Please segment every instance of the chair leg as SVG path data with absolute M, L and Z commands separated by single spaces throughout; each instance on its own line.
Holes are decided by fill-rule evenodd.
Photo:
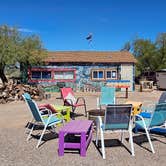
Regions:
M 29 128 L 31 123 L 33 123 L 34 119 L 33 117 L 32 119 L 29 123 L 28 121 L 28 124 L 25 130 L 25 132 L 26 134 Z
M 84 104 L 85 113 L 85 117 L 87 117 L 87 113 L 86 104 Z
M 98 139 L 99 131 L 99 127 L 97 123 L 96 130 L 96 146 L 98 146 Z
M 133 140 L 132 131 L 132 127 L 129 127 L 129 141 L 131 146 L 131 150 L 132 156 L 135 156 L 134 147 Z
M 33 124 L 33 125 L 27 138 L 27 142 L 29 140 L 34 128 L 35 124 Z
M 146 127 L 145 126 L 145 131 L 150 145 L 152 152 L 153 153 L 155 153 L 153 145 L 151 141 L 149 133 Z
M 103 159 L 107 158 L 106 157 L 105 155 L 105 151 L 104 138 L 104 134 L 102 129 L 100 127 L 101 140 L 102 151 Z
M 124 131 L 122 131 L 121 133 L 121 137 L 120 140 L 122 144 L 124 141 Z
M 76 108 L 77 107 L 72 107 L 72 111 L 73 115 L 72 116 L 72 120 L 75 120 L 75 117 L 74 112 Z
M 54 133 L 56 133 L 56 129 L 54 128 L 56 128 L 53 124 L 51 127 Z
M 146 134 L 147 137 L 152 151 L 152 153 L 155 153 L 152 142 L 151 141 L 150 136 L 148 131 L 144 120 L 143 119 L 143 124 Z
M 41 141 L 47 127 L 46 124 L 45 126 L 40 137 L 40 138 L 36 147 L 37 149 L 39 146 Z

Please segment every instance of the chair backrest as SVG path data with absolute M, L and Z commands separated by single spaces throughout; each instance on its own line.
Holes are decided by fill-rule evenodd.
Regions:
M 166 91 L 164 91 L 161 95 L 158 102 L 160 104 L 161 103 L 165 103 L 166 101 Z
M 42 122 L 43 121 L 38 107 L 34 100 L 30 99 L 26 99 L 28 105 L 35 120 L 39 122 Z
M 132 105 L 130 104 L 114 104 L 112 105 L 108 105 L 106 108 L 106 110 L 104 122 L 104 128 L 102 129 L 109 130 L 118 130 L 122 129 L 123 130 L 127 130 L 129 129 L 129 125 L 131 118 Z
M 29 93 L 25 93 L 22 95 L 25 101 L 27 100 L 25 99 L 31 99 L 31 97 Z
M 61 96 L 65 102 L 66 99 L 70 105 L 71 104 L 73 104 L 71 103 L 75 104 L 76 102 L 76 98 L 74 97 L 74 93 L 72 89 L 73 88 L 63 88 L 59 89 L 61 90 Z M 72 103 L 71 102 L 72 100 Z
M 101 87 L 101 92 L 100 101 L 100 105 L 116 104 L 115 103 L 115 88 L 113 87 Z
M 150 126 L 148 127 L 159 126 L 165 123 L 166 119 L 166 103 L 160 103 L 162 104 L 157 104 L 154 110 L 151 120 Z

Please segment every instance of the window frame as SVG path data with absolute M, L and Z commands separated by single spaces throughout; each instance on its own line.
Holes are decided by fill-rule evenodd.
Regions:
M 57 81 L 62 80 L 66 80 L 66 81 L 70 80 L 74 80 L 75 78 L 75 70 L 74 69 L 72 70 L 55 70 L 53 73 L 53 79 L 55 80 L 59 80 Z M 72 72 L 73 77 L 71 78 L 65 78 L 65 73 L 69 72 L 67 73 Z M 61 74 L 62 78 L 55 78 L 55 74 L 56 72 L 63 73 L 63 74 L 62 76 Z
M 105 72 L 105 79 L 108 80 L 116 80 L 117 78 L 117 70 L 115 69 L 106 69 Z M 107 74 L 108 70 L 110 73 L 111 71 L 111 78 L 109 78 L 108 79 Z M 115 72 L 116 74 L 116 76 L 114 78 L 112 73 Z
M 91 69 L 91 80 L 93 81 L 97 81 L 112 80 L 116 80 L 117 79 L 117 75 L 118 73 L 117 69 L 113 68 L 107 69 L 102 68 L 100 69 Z M 103 78 L 99 78 L 99 72 L 102 71 L 103 71 Z M 94 78 L 94 72 L 98 72 L 98 78 Z M 109 79 L 107 76 L 107 72 L 111 72 L 111 76 Z M 113 77 L 112 73 L 115 72 L 116 76 L 115 74 L 115 77 Z
M 106 80 L 105 79 L 105 73 L 104 69 L 91 69 L 91 80 L 96 81 Z M 102 70 L 103 76 L 102 78 L 99 78 L 99 72 L 101 72 Z M 94 78 L 94 72 L 97 72 L 97 78 Z
M 51 72 L 52 71 L 42 70 L 32 70 L 31 73 L 31 79 L 34 80 L 43 80 L 41 81 L 46 80 L 51 80 L 52 79 L 52 75 Z M 43 78 L 43 74 L 42 73 L 44 72 L 50 72 L 50 76 L 51 76 L 50 78 Z M 40 78 L 33 78 L 32 75 L 33 77 L 33 72 L 40 72 Z

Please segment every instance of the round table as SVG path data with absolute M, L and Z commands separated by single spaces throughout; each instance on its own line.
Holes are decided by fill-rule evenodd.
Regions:
M 87 111 L 88 118 L 89 120 L 93 120 L 95 126 L 96 126 L 95 121 L 97 117 L 97 116 L 101 116 L 103 121 L 104 119 L 105 113 L 105 109 L 92 109 Z

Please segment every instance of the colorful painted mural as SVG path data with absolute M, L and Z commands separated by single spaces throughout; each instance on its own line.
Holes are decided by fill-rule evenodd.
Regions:
M 123 84 L 132 86 L 134 80 L 121 79 L 121 65 L 98 64 L 92 65 L 87 64 L 85 65 L 78 65 L 64 64 L 58 65 L 52 64 L 52 66 L 42 66 L 38 67 L 36 66 L 32 67 L 29 71 L 29 78 L 28 82 L 31 83 L 37 83 L 47 85 L 56 84 L 60 82 L 64 82 L 66 86 L 71 84 L 71 83 L 78 89 L 83 89 L 86 84 L 89 84 L 95 87 L 100 87 L 104 85 L 108 84 L 113 86 Z

